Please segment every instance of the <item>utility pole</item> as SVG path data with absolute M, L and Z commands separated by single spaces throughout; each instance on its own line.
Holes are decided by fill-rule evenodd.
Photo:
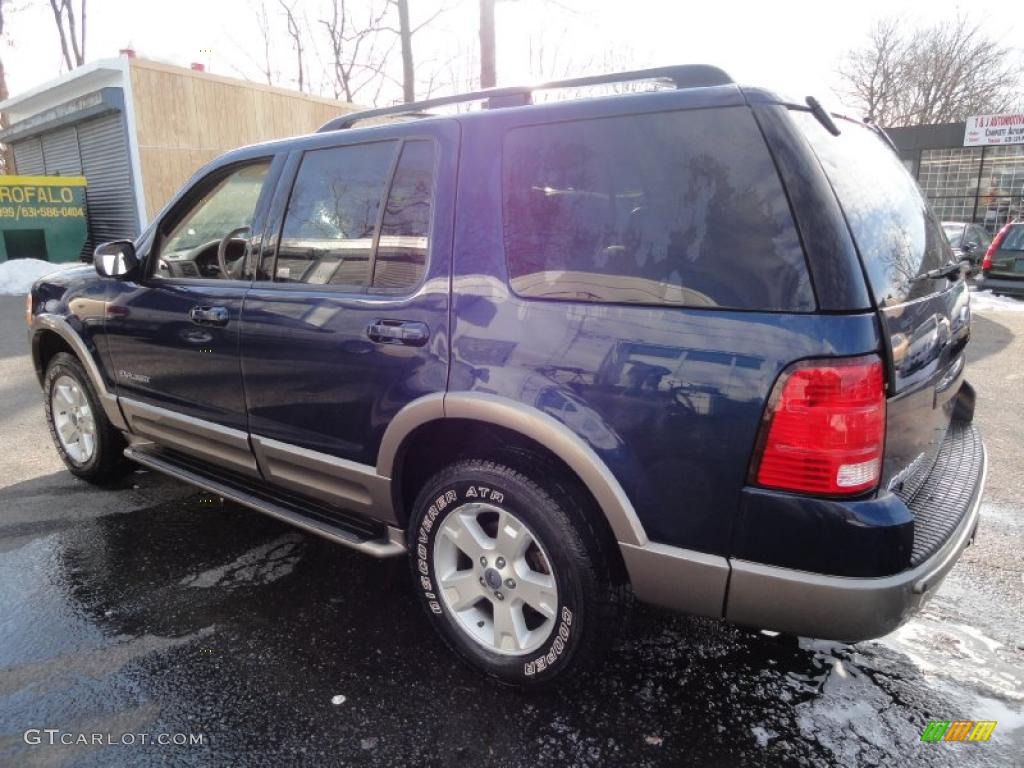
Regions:
M 412 48 L 412 31 L 410 25 L 408 0 L 395 0 L 398 9 L 403 70 L 403 98 L 405 103 L 411 103 L 415 101 L 414 66 Z
M 480 61 L 481 65 L 480 84 L 482 88 L 496 87 L 495 21 L 495 6 L 496 0 L 480 0 Z

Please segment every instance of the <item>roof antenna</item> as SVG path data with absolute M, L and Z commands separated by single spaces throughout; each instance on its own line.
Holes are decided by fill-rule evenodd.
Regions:
M 826 130 L 834 136 L 839 136 L 841 132 L 831 117 L 816 98 L 812 96 L 807 96 L 805 100 L 815 118 L 824 126 Z

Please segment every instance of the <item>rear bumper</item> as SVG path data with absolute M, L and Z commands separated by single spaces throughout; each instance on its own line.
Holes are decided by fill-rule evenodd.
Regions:
M 993 277 L 983 275 L 977 279 L 978 290 L 990 290 L 996 293 L 1019 296 L 1024 296 L 1024 277 L 1020 279 Z
M 884 577 L 856 577 L 834 576 L 737 559 L 728 559 L 702 555 L 703 561 L 693 559 L 698 554 L 654 544 L 623 553 L 639 599 L 706 615 L 718 615 L 736 623 L 817 638 L 856 641 L 879 637 L 894 630 L 916 612 L 929 599 L 975 536 L 987 469 L 987 457 L 974 428 L 967 425 L 964 439 L 976 440 L 976 450 L 968 452 L 972 466 L 965 468 L 961 454 L 954 479 L 947 475 L 945 480 L 968 485 L 958 495 L 957 523 L 939 545 L 928 550 L 930 554 L 907 570 Z M 937 496 L 925 498 L 945 516 L 954 511 Z M 938 477 L 951 468 L 936 466 Z

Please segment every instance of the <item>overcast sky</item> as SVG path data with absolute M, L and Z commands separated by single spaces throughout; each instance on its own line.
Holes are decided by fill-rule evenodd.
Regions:
M 964 9 L 984 25 L 990 34 L 1013 46 L 1024 27 L 1024 13 L 1009 13 L 1012 3 L 986 18 L 979 13 L 987 4 L 929 0 L 860 0 L 850 3 L 794 0 L 777 2 L 654 0 L 500 0 L 497 8 L 498 84 L 510 84 L 621 67 L 698 62 L 721 66 L 740 82 L 762 85 L 799 96 L 812 94 L 835 102 L 835 68 L 844 51 L 861 43 L 873 20 L 894 14 L 911 26 L 954 18 Z M 120 48 L 133 47 L 140 56 L 185 65 L 198 60 L 214 73 L 258 79 L 262 42 L 253 10 L 261 0 L 89 0 L 87 52 L 89 60 L 116 56 Z M 448 9 L 413 39 L 420 81 L 433 75 L 439 91 L 465 88 L 476 66 L 478 0 L 410 0 L 413 26 L 442 6 Z M 8 45 L 2 52 L 12 96 L 55 77 L 63 71 L 60 49 L 49 4 L 44 0 L 31 0 L 7 14 Z M 265 0 L 277 32 L 273 57 L 282 85 L 294 85 L 294 57 L 285 34 L 278 0 Z M 324 18 L 324 0 L 295 0 L 315 30 L 306 48 L 325 47 L 318 19 Z M 379 97 L 384 104 L 401 94 L 390 84 Z M 390 61 L 396 79 L 401 63 L 396 49 Z M 310 50 L 310 66 L 317 71 L 316 51 Z M 371 0 L 347 0 L 356 6 Z

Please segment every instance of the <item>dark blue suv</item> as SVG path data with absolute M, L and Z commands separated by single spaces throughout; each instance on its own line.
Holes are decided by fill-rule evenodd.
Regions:
M 415 588 L 440 635 L 469 663 L 506 683 L 536 686 L 584 667 L 612 642 L 631 598 L 777 631 L 854 641 L 889 633 L 929 597 L 975 534 L 986 464 L 963 364 L 971 324 L 968 291 L 938 223 L 881 131 L 828 113 L 812 98 L 799 102 L 737 84 L 713 67 L 685 66 L 478 93 L 340 117 L 313 135 L 232 151 L 201 170 L 136 240 L 101 245 L 94 266 L 41 279 L 30 296 L 31 345 L 55 443 L 70 471 L 91 482 L 109 482 L 139 463 L 376 557 L 408 554 Z M 649 90 L 575 99 L 583 89 L 641 81 Z M 483 110 L 437 114 L 437 108 L 457 102 L 482 102 Z

